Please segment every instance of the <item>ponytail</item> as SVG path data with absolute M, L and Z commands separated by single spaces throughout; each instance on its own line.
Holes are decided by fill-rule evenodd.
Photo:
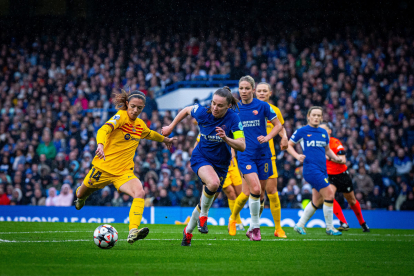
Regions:
M 122 89 L 121 88 L 121 93 L 115 94 L 114 95 L 114 104 L 116 109 L 119 110 L 127 110 L 127 102 L 131 100 L 133 98 L 137 98 L 143 100 L 144 104 L 146 103 L 146 98 L 144 93 L 140 91 L 136 90 L 129 92 L 129 93 Z

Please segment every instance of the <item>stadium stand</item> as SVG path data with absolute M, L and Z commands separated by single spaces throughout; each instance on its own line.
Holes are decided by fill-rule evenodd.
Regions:
M 0 204 L 63 206 L 72 205 L 73 193 L 89 169 L 96 149 L 95 135 L 97 130 L 114 112 L 110 96 L 122 89 L 139 89 L 147 95 L 147 104 L 141 117 L 151 129 L 158 131 L 172 120 L 172 111 L 159 112 L 156 98 L 180 87 L 195 87 L 237 79 L 249 73 L 256 81 L 270 82 L 274 92 L 272 102 L 279 107 L 285 119 L 288 138 L 297 128 L 306 124 L 306 112 L 311 105 L 319 105 L 325 109 L 324 119 L 332 123 L 335 137 L 341 140 L 347 150 L 348 167 L 356 189 L 356 196 L 363 209 L 412 210 L 414 179 L 414 41 L 411 33 L 384 31 L 367 32 L 361 29 L 347 28 L 328 39 L 313 34 L 316 28 L 307 27 L 287 35 L 266 35 L 256 38 L 248 33 L 234 31 L 230 36 L 214 31 L 197 35 L 186 33 L 163 36 L 153 32 L 144 35 L 134 28 L 119 32 L 112 28 L 104 29 L 72 30 L 58 29 L 55 36 L 42 32 L 7 40 L 2 36 L 0 47 Z M 142 140 L 135 158 L 135 173 L 144 182 L 147 206 L 196 206 L 202 188 L 189 163 L 193 144 L 199 131 L 188 117 L 175 131 L 178 140 L 171 151 L 154 142 Z M 301 208 L 301 200 L 309 198 L 309 186 L 302 180 L 301 169 L 292 157 L 277 148 L 278 184 L 283 208 Z M 113 187 L 108 187 L 88 198 L 87 205 L 111 206 L 129 206 L 132 202 L 128 195 L 117 193 Z M 220 198 L 213 207 L 224 207 L 227 201 Z M 338 201 L 346 208 L 346 202 L 339 196 Z

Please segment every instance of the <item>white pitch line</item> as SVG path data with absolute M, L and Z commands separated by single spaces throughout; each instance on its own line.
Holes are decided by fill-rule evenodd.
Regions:
M 359 242 L 363 241 L 378 242 L 413 242 L 410 240 L 370 240 L 348 239 L 269 239 L 263 239 L 262 242 L 298 242 L 302 241 L 313 242 L 349 242 L 353 241 Z M 4 240 L 0 239 L 0 243 L 53 243 L 76 242 L 91 242 L 94 240 L 90 239 L 66 240 L 55 240 L 33 241 L 28 241 Z M 195 239 L 192 241 L 227 241 L 244 242 L 248 242 L 251 240 L 245 239 L 241 240 L 233 239 Z M 145 239 L 145 241 L 181 241 L 181 239 Z M 120 239 L 117 241 L 126 241 L 126 239 Z

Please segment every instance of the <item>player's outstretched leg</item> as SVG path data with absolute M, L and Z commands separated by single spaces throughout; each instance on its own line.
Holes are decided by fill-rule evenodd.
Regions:
M 200 208 L 198 204 L 194 209 L 191 216 L 190 220 L 187 225 L 184 229 L 183 234 L 183 239 L 181 245 L 184 246 L 190 246 L 191 244 L 191 240 L 193 236 L 192 233 L 198 223 L 200 215 Z
M 298 223 L 294 226 L 294 231 L 302 235 L 306 235 L 305 225 L 314 214 L 316 212 L 317 208 L 314 204 L 313 201 L 306 206 L 301 218 L 300 219 Z
M 339 220 L 340 221 L 340 225 L 338 228 L 339 231 L 347 231 L 349 230 L 349 226 L 344 215 L 342 211 L 342 209 L 338 202 L 334 199 L 333 207 L 333 211 L 336 216 Z
M 129 228 L 129 233 L 127 238 L 127 242 L 131 244 L 138 240 L 143 239 L 148 235 L 149 231 L 150 230 L 146 227 L 139 229 L 138 228 L 142 219 L 144 208 L 144 199 L 142 198 L 135 198 L 132 203 L 130 210 L 129 217 L 130 221 Z
M 75 208 L 78 210 L 82 209 L 87 199 L 94 191 L 98 190 L 100 189 L 94 189 L 90 188 L 83 184 L 77 188 L 76 193 L 75 192 L 77 199 L 73 202 L 75 202 Z
M 248 237 L 253 241 L 260 241 L 261 239 L 260 226 L 260 194 L 258 195 L 251 194 L 249 200 L 249 205 L 251 217 L 251 222 L 250 227 L 246 235 Z
M 208 216 L 208 212 L 214 200 L 214 198 L 216 191 L 211 191 L 205 186 L 201 199 L 200 209 L 199 226 L 199 231 L 203 234 L 207 234 L 208 232 L 207 222 Z
M 333 227 L 333 200 L 324 200 L 323 209 L 326 225 L 326 234 L 329 235 L 338 236 L 342 235 L 342 233 Z
M 239 196 L 236 199 L 234 206 L 229 222 L 228 230 L 230 235 L 235 236 L 236 234 L 237 229 L 236 227 L 237 221 L 237 217 L 249 198 L 244 192 L 241 192 Z

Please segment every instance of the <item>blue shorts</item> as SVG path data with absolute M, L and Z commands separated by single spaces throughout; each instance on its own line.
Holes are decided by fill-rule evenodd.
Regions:
M 305 173 L 304 171 L 303 175 L 304 179 L 314 188 L 319 192 L 322 188 L 325 188 L 329 186 L 328 174 L 320 171 L 313 171 L 309 173 Z
M 264 159 L 251 159 L 239 158 L 238 161 L 238 165 L 240 170 L 242 174 L 256 173 L 258 176 L 259 180 L 266 180 L 271 176 L 273 175 L 273 168 L 271 160 L 271 157 Z
M 218 176 L 220 181 L 220 185 L 216 193 L 222 192 L 222 188 L 228 172 L 228 166 L 224 167 L 226 168 L 218 167 L 216 166 L 202 156 L 198 154 L 196 155 L 192 155 L 191 160 L 191 167 L 194 172 L 198 175 L 198 170 L 203 166 L 209 165 L 213 167 Z M 200 179 L 202 182 L 201 178 Z

